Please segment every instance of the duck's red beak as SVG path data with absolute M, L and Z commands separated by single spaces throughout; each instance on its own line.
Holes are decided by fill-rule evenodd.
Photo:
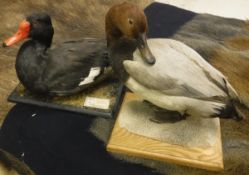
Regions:
M 27 21 L 25 20 L 20 23 L 18 31 L 11 37 L 7 39 L 3 42 L 3 47 L 6 47 L 11 46 L 20 41 L 26 38 L 28 38 L 30 30 L 30 23 Z

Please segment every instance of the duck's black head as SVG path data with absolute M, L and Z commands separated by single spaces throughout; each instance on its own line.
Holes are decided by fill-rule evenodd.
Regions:
M 30 24 L 30 28 L 29 37 L 35 40 L 37 40 L 45 44 L 49 47 L 50 47 L 52 41 L 53 33 L 54 35 L 54 30 L 53 28 L 51 19 L 49 15 L 45 13 L 38 13 L 27 17 L 26 19 Z
M 27 17 L 26 20 L 25 20 L 20 23 L 18 31 L 10 38 L 4 41 L 3 46 L 10 46 L 24 39 L 29 38 L 30 38 L 39 42 L 47 46 L 48 47 L 50 47 L 52 40 L 54 32 L 51 19 L 49 15 L 45 13 L 36 13 Z

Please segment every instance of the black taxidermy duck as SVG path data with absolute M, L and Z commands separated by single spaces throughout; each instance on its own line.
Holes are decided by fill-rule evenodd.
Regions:
M 14 36 L 4 41 L 3 46 L 6 47 L 10 46 L 24 39 L 30 39 L 24 42 L 18 52 L 16 59 L 16 72 L 20 81 L 28 90 L 37 94 L 42 94 L 50 96 L 64 96 L 74 94 L 79 92 L 103 80 L 107 76 L 104 70 L 107 68 L 108 64 L 107 58 L 106 43 L 103 39 L 87 38 L 81 40 L 65 42 L 53 49 L 50 49 L 54 32 L 51 19 L 49 15 L 45 13 L 37 13 L 30 16 L 20 23 L 18 30 Z
M 236 91 L 228 81 L 226 77 L 219 71 L 202 58 L 197 52 L 185 44 L 175 40 L 162 38 L 154 39 L 146 39 L 147 28 L 147 20 L 143 10 L 131 3 L 124 3 L 113 6 L 106 15 L 106 33 L 110 62 L 115 72 L 129 89 L 140 96 L 145 100 L 162 109 L 170 111 L 176 111 L 181 114 L 184 118 L 189 115 L 194 116 L 211 117 L 215 116 L 232 117 L 239 120 L 243 118 L 243 114 L 236 108 L 235 103 L 241 102 Z

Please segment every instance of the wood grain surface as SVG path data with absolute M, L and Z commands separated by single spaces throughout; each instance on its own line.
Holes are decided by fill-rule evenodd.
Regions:
M 217 138 L 216 144 L 212 147 L 201 148 L 195 147 L 190 148 L 178 145 L 174 145 L 169 143 L 161 142 L 160 141 L 138 135 L 128 132 L 125 128 L 121 128 L 118 122 L 120 115 L 120 113 L 115 125 L 110 138 L 107 148 L 108 151 L 118 153 L 141 157 L 150 159 L 183 165 L 205 169 L 209 170 L 218 171 L 223 170 L 223 160 L 221 140 L 220 129 L 220 124 L 218 129 L 216 140 Z M 128 102 L 140 98 L 135 95 L 131 93 L 126 93 L 120 112 L 122 113 L 123 106 Z M 218 118 L 215 119 L 218 123 L 220 122 Z

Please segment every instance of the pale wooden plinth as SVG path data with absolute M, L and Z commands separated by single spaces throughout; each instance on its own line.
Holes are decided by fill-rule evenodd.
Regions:
M 221 139 L 219 119 L 215 119 L 218 123 L 219 128 L 216 134 L 217 140 L 214 145 L 207 148 L 190 147 L 192 148 L 172 144 L 163 142 L 138 135 L 134 134 L 119 126 L 118 120 L 120 115 L 119 115 L 111 135 L 107 148 L 108 151 L 118 153 L 156 160 L 183 165 L 200 168 L 208 170 L 219 171 L 223 170 L 223 160 Z M 135 100 L 139 99 L 137 96 L 131 93 L 126 93 L 120 112 L 121 114 L 124 105 L 131 100 Z

